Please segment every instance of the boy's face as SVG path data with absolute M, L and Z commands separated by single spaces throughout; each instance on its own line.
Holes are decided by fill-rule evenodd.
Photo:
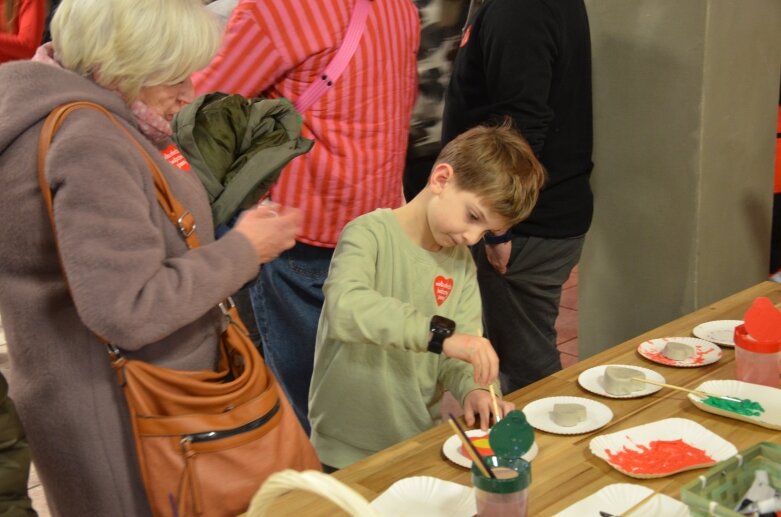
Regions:
M 452 175 L 442 178 L 433 178 L 429 186 L 435 194 L 428 205 L 428 223 L 433 238 L 437 244 L 443 247 L 450 247 L 458 245 L 474 245 L 488 232 L 504 232 L 508 227 L 507 221 L 498 215 L 480 198 L 472 192 L 461 190 L 457 185 Z

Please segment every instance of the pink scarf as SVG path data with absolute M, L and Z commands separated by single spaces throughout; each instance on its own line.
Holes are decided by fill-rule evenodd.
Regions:
M 155 143 L 160 143 L 170 138 L 172 134 L 172 130 L 168 121 L 166 120 L 143 102 L 137 100 L 129 104 L 129 106 L 140 131 L 151 141 Z M 54 50 L 53 45 L 49 42 L 39 47 L 31 60 L 58 67 L 63 68 Z M 126 99 L 122 95 L 118 90 L 110 89 L 114 91 L 127 103 Z

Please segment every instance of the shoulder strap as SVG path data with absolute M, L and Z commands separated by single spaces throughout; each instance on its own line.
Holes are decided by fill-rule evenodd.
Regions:
M 334 57 L 326 67 L 322 74 L 309 85 L 302 95 L 294 104 L 299 113 L 305 112 L 330 89 L 343 72 L 347 65 L 353 57 L 366 26 L 366 19 L 371 8 L 372 0 L 357 0 L 343 41 Z
M 84 101 L 77 101 L 64 104 L 54 109 L 45 120 L 40 136 L 38 150 L 38 177 L 41 192 L 45 202 L 52 227 L 54 230 L 53 205 L 52 193 L 45 176 L 45 163 L 48 150 L 54 135 L 69 114 L 78 109 L 92 109 L 103 114 L 127 136 L 144 158 L 153 177 L 158 201 L 168 217 L 181 232 L 189 248 L 199 247 L 199 240 L 195 232 L 196 226 L 194 218 L 190 212 L 185 209 L 174 196 L 160 170 L 154 160 L 128 129 L 113 116 L 107 109 L 95 103 Z

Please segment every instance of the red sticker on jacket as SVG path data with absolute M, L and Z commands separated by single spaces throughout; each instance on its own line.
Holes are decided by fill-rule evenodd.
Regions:
M 446 278 L 442 276 L 437 276 L 434 281 L 434 292 L 437 305 L 442 305 L 448 297 L 452 290 L 454 282 L 452 278 Z
M 172 165 L 178 168 L 183 171 L 189 172 L 191 170 L 190 165 L 185 158 L 180 152 L 172 143 L 168 147 L 160 151 L 163 157 Z
M 465 30 L 461 40 L 460 43 L 459 47 L 462 48 L 466 45 L 470 37 L 471 33 L 471 27 L 473 26 L 469 25 Z

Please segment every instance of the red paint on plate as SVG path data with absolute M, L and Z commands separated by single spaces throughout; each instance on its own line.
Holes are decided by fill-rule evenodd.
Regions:
M 625 446 L 620 450 L 616 452 L 605 450 L 610 462 L 622 471 L 642 475 L 662 475 L 677 472 L 692 467 L 712 464 L 716 461 L 702 450 L 679 439 L 670 441 L 657 440 L 651 442 L 647 445 L 636 445 L 641 450 L 630 449 Z
M 696 344 L 698 345 L 694 345 L 695 351 L 693 356 L 683 361 L 677 361 L 667 357 L 660 351 L 656 351 L 651 347 L 645 348 L 642 353 L 650 360 L 669 365 L 686 364 L 692 364 L 696 365 L 705 363 L 706 355 L 717 352 L 715 348 L 709 348 L 705 349 L 702 345 Z

